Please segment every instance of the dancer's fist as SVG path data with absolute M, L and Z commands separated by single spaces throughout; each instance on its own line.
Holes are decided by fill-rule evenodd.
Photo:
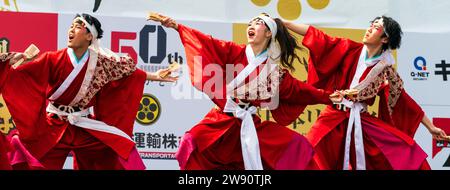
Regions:
M 167 16 L 162 15 L 162 14 L 152 12 L 148 14 L 147 20 L 151 20 L 159 22 L 164 26 L 170 28 L 175 28 L 173 29 L 178 30 L 178 25 L 175 20 Z

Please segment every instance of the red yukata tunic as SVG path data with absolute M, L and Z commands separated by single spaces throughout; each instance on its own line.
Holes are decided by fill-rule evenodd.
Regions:
M 74 168 L 87 169 L 122 169 L 127 167 L 120 164 L 118 160 L 129 160 L 130 154 L 135 146 L 134 142 L 125 138 L 112 134 L 78 127 L 70 124 L 66 119 L 62 120 L 54 115 L 46 112 L 46 108 L 49 103 L 49 98 L 63 83 L 75 67 L 66 48 L 53 52 L 45 53 L 33 61 L 25 64 L 12 71 L 4 88 L 4 97 L 17 128 L 20 141 L 13 137 L 11 141 L 16 148 L 12 158 L 13 162 L 20 164 L 24 162 L 31 167 L 37 167 L 42 166 L 48 169 L 61 169 L 69 150 L 74 152 Z M 121 57 L 120 60 L 114 59 L 95 53 L 98 57 L 93 69 L 88 69 L 90 56 L 79 73 L 60 96 L 51 102 L 60 105 L 69 105 L 83 109 L 88 108 L 92 106 L 94 111 L 90 118 L 100 121 L 119 129 L 131 137 L 136 113 L 141 99 L 146 76 L 145 72 L 136 69 L 134 61 L 128 57 Z M 86 92 L 78 101 L 72 102 L 83 86 Z M 88 72 L 94 72 L 90 79 L 84 75 Z M 95 54 L 93 50 L 89 50 L 91 55 Z
M 371 106 L 375 100 L 376 92 L 380 97 L 379 116 L 375 117 L 366 112 L 361 114 L 363 141 L 366 163 L 366 169 L 428 169 L 429 167 L 426 161 L 427 154 L 419 147 L 413 139 L 415 133 L 423 117 L 424 113 L 417 103 L 403 89 L 391 83 L 373 87 L 376 91 L 373 97 L 361 101 Z M 303 43 L 310 51 L 310 56 L 308 68 L 308 83 L 318 88 L 331 91 L 349 89 L 357 68 L 358 61 L 364 45 L 347 39 L 330 37 L 314 27 L 310 27 L 303 39 Z M 307 136 L 316 151 L 315 159 L 320 169 L 343 169 L 345 143 L 349 112 L 336 109 L 329 105 L 323 110 Z M 353 137 L 350 149 L 350 165 L 355 169 L 355 151 Z M 390 89 L 396 91 L 397 100 L 389 103 Z M 364 79 L 374 66 L 367 68 L 360 78 L 360 82 Z
M 182 169 L 244 169 L 240 138 L 241 120 L 223 112 L 226 101 L 226 84 L 236 76 L 248 63 L 245 51 L 247 46 L 215 39 L 198 31 L 179 24 L 178 31 L 185 49 L 193 86 L 207 94 L 216 105 L 200 122 L 184 135 L 179 149 L 176 156 Z M 292 77 L 287 70 L 277 69 L 280 75 L 279 94 L 279 106 L 271 112 L 276 122 L 268 121 L 261 122 L 260 118 L 254 114 L 253 119 L 259 141 L 260 153 L 264 169 L 314 169 L 315 165 L 312 159 L 314 153 L 312 147 L 302 135 L 285 127 L 296 119 L 308 104 L 330 103 L 329 93 L 312 87 Z M 211 75 L 205 74 L 196 75 L 195 72 L 211 69 L 211 67 L 217 67 L 219 72 Z M 239 68 L 233 77 L 228 76 L 233 73 L 225 71 L 227 66 Z M 244 100 L 254 106 L 259 106 L 264 100 Z M 250 74 L 247 81 L 254 75 Z M 211 85 L 212 80 L 216 85 Z M 254 72 L 259 72 L 256 68 Z

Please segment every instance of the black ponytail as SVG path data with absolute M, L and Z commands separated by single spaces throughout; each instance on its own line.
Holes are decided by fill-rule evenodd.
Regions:
M 282 66 L 287 68 L 292 71 L 295 71 L 293 64 L 296 58 L 299 62 L 301 62 L 300 57 L 296 54 L 296 50 L 304 50 L 298 43 L 295 37 L 290 33 L 289 32 L 283 23 L 281 19 L 277 18 L 274 18 L 275 21 L 277 25 L 277 33 L 275 37 L 278 42 L 279 42 L 281 50 L 281 58 L 280 56 L 281 64 Z
M 296 58 L 299 62 L 301 62 L 300 57 L 296 54 L 296 50 L 304 50 L 297 42 L 296 38 L 291 34 L 285 26 L 282 20 L 278 18 L 274 18 L 275 23 L 276 21 L 277 27 L 277 33 L 275 37 L 276 39 L 279 43 L 281 51 L 280 60 L 283 67 L 287 68 L 292 71 L 295 71 L 293 64 Z M 261 14 L 270 17 L 267 13 L 263 13 Z M 271 43 L 269 40 L 269 44 Z

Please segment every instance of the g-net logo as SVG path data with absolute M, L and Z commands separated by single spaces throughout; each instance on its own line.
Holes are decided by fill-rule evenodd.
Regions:
M 411 72 L 411 76 L 413 79 L 414 80 L 427 80 L 429 76 L 429 74 L 431 73 L 427 72 L 427 62 L 425 58 L 421 56 L 419 56 L 414 59 L 413 64 L 416 71 Z

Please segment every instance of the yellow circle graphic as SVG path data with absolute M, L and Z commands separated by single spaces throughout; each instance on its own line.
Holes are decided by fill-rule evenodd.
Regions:
M 155 96 L 148 94 L 144 94 L 140 102 L 139 109 L 137 113 L 136 118 L 137 122 L 143 125 L 150 125 L 156 122 L 158 119 L 160 115 L 161 111 L 161 106 L 158 100 Z
M 270 0 L 251 0 L 253 4 L 257 5 L 258 6 L 265 6 L 269 4 L 270 2 Z
M 301 4 L 299 0 L 279 0 L 277 7 L 278 12 L 282 18 L 289 20 L 294 20 L 300 17 L 302 9 Z
M 319 10 L 324 8 L 327 7 L 330 2 L 330 0 L 307 0 L 308 4 L 313 8 Z

